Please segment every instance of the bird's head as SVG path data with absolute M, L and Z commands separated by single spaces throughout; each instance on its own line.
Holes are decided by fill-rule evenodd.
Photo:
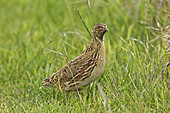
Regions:
M 100 41 L 103 41 L 103 37 L 106 32 L 109 31 L 106 24 L 100 23 L 98 25 L 97 23 L 94 27 L 93 31 L 93 35 L 100 39 Z

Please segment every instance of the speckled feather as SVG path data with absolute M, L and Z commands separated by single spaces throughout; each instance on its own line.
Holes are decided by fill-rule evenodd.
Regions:
M 93 30 L 93 37 L 91 42 L 89 46 L 78 56 L 69 62 L 54 74 L 43 81 L 46 84 L 42 85 L 45 86 L 54 87 L 59 84 L 63 91 L 64 90 L 68 92 L 71 91 L 76 91 L 77 88 L 80 89 L 80 87 L 84 87 L 88 85 L 100 76 L 101 76 L 104 70 L 105 64 L 105 51 L 103 37 L 103 36 L 107 30 L 108 32 L 107 26 L 104 24 L 103 24 L 99 23 L 101 24 L 96 24 Z

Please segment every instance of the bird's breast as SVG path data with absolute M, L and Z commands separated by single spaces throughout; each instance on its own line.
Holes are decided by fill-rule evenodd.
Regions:
M 98 52 L 97 58 L 95 62 L 96 64 L 95 68 L 94 68 L 93 72 L 92 72 L 90 77 L 83 82 L 85 83 L 81 85 L 85 86 L 89 84 L 95 80 L 103 74 L 105 67 L 105 52 L 104 43 L 103 43 L 100 48 Z

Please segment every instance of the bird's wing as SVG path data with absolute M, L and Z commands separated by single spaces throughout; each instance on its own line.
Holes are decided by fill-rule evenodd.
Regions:
M 98 56 L 98 52 L 83 52 L 81 55 L 75 58 L 68 63 L 55 73 L 54 74 L 43 81 L 45 84 L 42 86 L 53 86 L 58 82 L 60 82 L 61 86 L 65 83 L 68 83 L 65 85 L 69 85 L 74 84 L 74 82 L 83 80 L 89 77 L 94 69 L 96 65 L 96 62 L 95 62 Z

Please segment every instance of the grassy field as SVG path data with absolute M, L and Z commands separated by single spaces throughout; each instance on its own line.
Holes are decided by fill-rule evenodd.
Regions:
M 91 1 L 89 6 L 87 0 L 10 0 L 12 1 L 1 0 L 0 3 L 0 85 L 0 113 L 9 112 L 77 112 L 131 112 L 135 113 L 152 112 L 170 112 L 169 79 L 170 69 L 168 64 L 170 61 L 170 47 L 168 42 L 170 35 L 170 12 L 168 0 L 99 0 Z M 42 80 L 54 73 L 69 61 L 81 53 L 87 47 L 91 40 L 89 34 L 75 10 L 75 5 L 80 13 L 89 30 L 92 31 L 94 24 L 92 17 L 89 10 L 90 5 L 95 23 L 103 23 L 107 24 L 109 31 L 105 34 L 106 66 L 104 74 L 97 80 L 83 90 L 79 95 L 75 92 L 68 94 L 57 89 L 49 88 L 39 88 L 43 85 Z M 60 53 L 64 55 L 63 57 Z

